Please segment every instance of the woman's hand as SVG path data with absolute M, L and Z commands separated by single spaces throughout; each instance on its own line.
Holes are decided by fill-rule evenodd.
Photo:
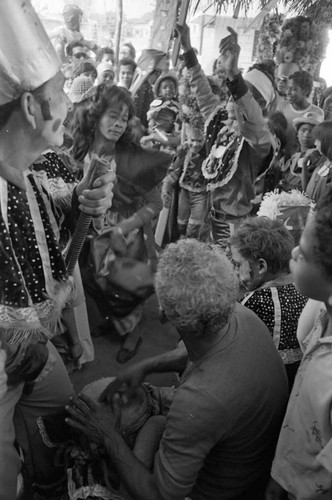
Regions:
M 114 182 L 115 180 L 115 174 L 113 171 L 109 171 L 97 178 L 93 183 L 91 188 L 89 188 L 89 177 L 85 176 L 77 186 L 76 191 L 79 202 L 79 209 L 84 213 L 95 216 L 103 216 L 112 204 Z
M 119 401 L 119 396 L 115 394 L 112 401 L 112 413 L 109 407 L 99 407 L 89 398 L 82 394 L 72 398 L 69 405 L 66 406 L 66 410 L 69 414 L 71 418 L 66 418 L 66 423 L 73 428 L 78 430 L 84 434 L 91 441 L 99 445 L 103 445 L 113 432 L 119 433 L 120 425 L 121 411 Z
M 237 33 L 230 27 L 227 28 L 230 33 L 231 34 L 222 39 L 219 45 L 219 49 L 220 53 L 219 60 L 225 69 L 226 71 L 227 78 L 231 80 L 238 74 L 240 73 L 238 66 L 238 62 L 240 50 L 237 39 Z

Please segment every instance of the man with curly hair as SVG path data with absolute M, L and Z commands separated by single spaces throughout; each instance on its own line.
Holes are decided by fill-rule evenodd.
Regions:
M 184 239 L 168 246 L 161 256 L 156 277 L 156 290 L 159 302 L 167 317 L 177 329 L 184 343 L 175 356 L 170 353 L 143 361 L 119 377 L 131 389 L 151 371 L 166 371 L 182 367 L 188 357 L 188 363 L 168 412 L 166 426 L 154 460 L 153 472 L 146 468 L 130 450 L 117 430 L 116 418 L 103 420 L 104 408 L 90 407 L 87 399 L 75 398 L 69 410 L 71 417 L 67 422 L 104 446 L 128 492 L 134 498 L 148 500 L 167 499 L 172 500 L 189 497 L 193 500 L 215 499 L 222 500 L 262 500 L 276 440 L 287 399 L 287 384 L 284 369 L 266 327 L 255 314 L 236 302 L 238 283 L 235 271 L 227 258 L 217 247 L 205 244 L 193 239 Z M 119 396 L 110 387 L 103 392 L 102 399 L 111 400 L 115 417 L 119 412 Z

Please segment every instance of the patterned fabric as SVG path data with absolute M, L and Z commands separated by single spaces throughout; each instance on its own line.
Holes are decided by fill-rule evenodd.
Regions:
M 242 301 L 243 304 L 257 314 L 262 321 L 266 324 L 272 336 L 276 347 L 284 363 L 289 364 L 298 361 L 302 358 L 302 352 L 296 336 L 297 325 L 299 317 L 308 299 L 297 291 L 293 283 L 288 284 L 277 286 L 265 286 L 250 293 Z
M 198 154 L 194 152 L 186 145 L 182 148 L 186 153 L 183 163 L 183 169 L 179 179 L 179 183 L 180 187 L 192 192 L 202 192 L 206 191 L 207 181 L 204 177 L 202 171 L 202 164 L 205 158 L 205 151 L 201 150 Z
M 332 494 L 332 427 L 331 420 L 332 398 L 332 336 L 324 336 L 328 321 L 327 314 L 325 310 L 319 317 L 311 331 L 304 342 L 306 346 L 303 358 L 296 377 L 281 430 L 271 473 L 273 478 L 289 493 L 293 495 L 298 500 L 330 499 Z
M 30 171 L 26 171 L 24 175 L 25 187 L 16 185 L 8 181 L 4 177 L 0 177 L 0 271 L 1 275 L 0 286 L 0 330 L 5 332 L 5 340 L 11 342 L 17 342 L 32 335 L 38 340 L 51 336 L 59 318 L 61 309 L 72 293 L 72 285 L 67 279 L 67 272 L 58 243 L 59 237 L 58 221 L 60 216 L 49 195 L 38 179 Z

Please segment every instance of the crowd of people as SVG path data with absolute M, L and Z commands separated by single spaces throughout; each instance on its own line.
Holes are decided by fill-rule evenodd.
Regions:
M 0 500 L 136 499 L 147 500 L 330 500 L 332 493 L 332 389 L 331 378 L 332 298 L 332 152 L 331 89 L 326 89 L 318 106 L 311 101 L 313 77 L 302 70 L 278 79 L 274 62 L 255 63 L 244 75 L 239 66 L 240 48 L 235 30 L 221 40 L 212 75 L 205 75 L 191 44 L 189 26 L 176 25 L 182 48 L 177 66 L 170 70 L 168 53 L 146 48 L 136 61 L 136 51 L 131 42 L 123 44 L 118 62 L 111 47 L 99 47 L 80 32 L 82 10 L 75 5 L 64 6 L 64 26 L 47 36 L 31 4 L 3 0 L 0 4 L 0 43 L 9 48 L 0 53 L 0 289 Z M 115 380 L 104 379 L 76 395 L 68 375 L 94 358 L 93 337 L 115 334 L 123 338 L 116 362 L 126 363 L 136 355 L 144 338 L 141 326 L 144 303 L 155 292 L 158 299 L 160 319 L 170 322 L 179 334 L 176 349 L 125 367 Z M 290 200 L 308 200 L 305 218 L 302 206 L 292 203 L 292 217 L 260 215 L 261 202 L 272 192 Z M 144 381 L 151 372 L 177 372 L 177 387 L 156 387 Z M 157 250 L 154 237 L 163 220 L 163 240 Z M 90 333 L 91 317 L 99 320 Z

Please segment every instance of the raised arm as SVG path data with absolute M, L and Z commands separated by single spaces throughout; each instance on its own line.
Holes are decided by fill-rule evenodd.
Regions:
M 190 85 L 192 91 L 196 98 L 200 111 L 206 121 L 215 111 L 216 109 L 220 107 L 220 103 L 218 98 L 212 91 L 209 82 L 198 61 L 195 53 L 191 45 L 189 28 L 186 24 L 183 26 L 177 24 L 176 29 L 180 37 L 184 58 L 185 64 L 189 71 Z

